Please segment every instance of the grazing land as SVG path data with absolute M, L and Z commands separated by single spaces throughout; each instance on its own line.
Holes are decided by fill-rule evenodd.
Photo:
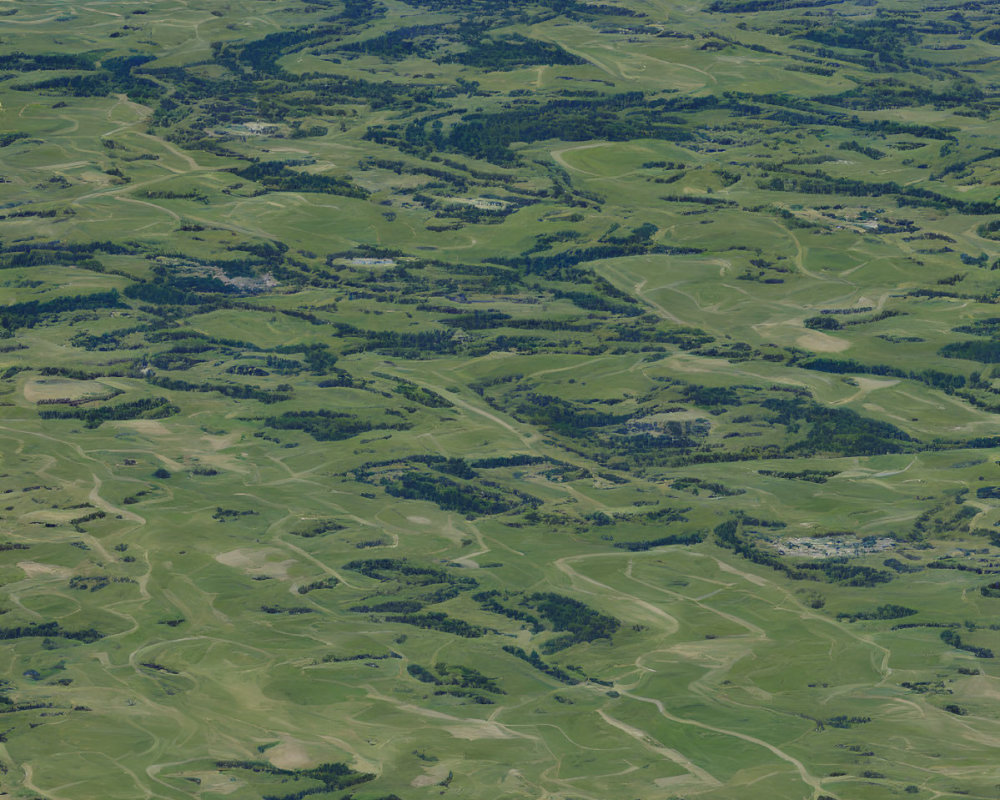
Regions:
M 1000 16 L 991 2 L 872 0 L 132 0 L 0 0 L 0 778 L 0 790 L 18 800 L 275 799 L 821 800 L 997 797 L 1000 705 Z

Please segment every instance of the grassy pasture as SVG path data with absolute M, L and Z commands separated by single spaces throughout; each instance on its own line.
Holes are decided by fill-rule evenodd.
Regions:
M 998 498 L 996 336 L 995 15 L 986 7 L 909 8 L 906 4 L 632 3 L 602 9 L 579 3 L 317 2 L 24 2 L 0 2 L 0 481 L 1 789 L 16 798 L 495 798 L 691 800 L 994 796 L 996 787 Z

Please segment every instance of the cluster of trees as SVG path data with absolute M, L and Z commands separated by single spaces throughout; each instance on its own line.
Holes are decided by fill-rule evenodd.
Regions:
M 591 429 L 624 423 L 632 417 L 631 413 L 616 414 L 606 411 L 595 410 L 553 395 L 544 395 L 529 391 L 518 399 L 512 410 L 513 414 L 523 421 L 533 425 L 543 426 L 560 435 L 570 438 L 579 438 L 591 435 Z
M 952 328 L 953 332 L 963 333 L 978 336 L 1000 336 L 1000 318 L 994 317 L 978 320 L 968 324 Z
M 436 11 L 462 15 L 481 20 L 488 20 L 495 24 L 506 26 L 516 23 L 528 24 L 549 18 L 553 14 L 562 14 L 572 18 L 617 17 L 643 17 L 647 15 L 628 8 L 620 6 L 583 2 L 579 0 L 540 0 L 532 5 L 547 11 L 540 14 L 533 8 L 527 7 L 519 0 L 413 0 L 412 5 Z
M 511 176 L 471 171 L 461 174 L 436 168 L 422 163 L 418 164 L 408 163 L 401 160 L 380 159 L 368 157 L 358 162 L 358 168 L 363 171 L 375 168 L 387 170 L 399 175 L 405 174 L 424 175 L 433 178 L 438 185 L 442 182 L 446 183 L 458 192 L 467 192 L 473 185 L 502 186 L 511 183 Z M 442 160 L 454 169 L 462 168 L 457 163 L 435 156 L 433 160 Z M 474 177 L 473 173 L 484 177 L 478 178 Z
M 382 558 L 353 561 L 343 567 L 382 582 L 390 581 L 393 587 L 386 591 L 390 599 L 374 603 L 370 602 L 355 606 L 350 610 L 358 612 L 409 614 L 421 611 L 424 606 L 442 603 L 478 586 L 476 579 L 456 575 L 429 567 L 418 567 L 403 559 Z M 382 596 L 377 594 L 368 600 Z
M 987 239 L 996 240 L 1000 239 L 1000 220 L 992 220 L 977 227 L 977 234 L 982 237 Z
M 592 308 L 604 307 L 622 311 L 639 321 L 628 308 L 642 308 L 625 300 L 627 296 L 589 271 L 567 264 L 601 256 L 597 253 L 570 253 L 544 257 L 529 267 L 548 271 L 546 278 L 576 284 L 568 287 L 528 285 L 526 271 L 506 266 L 460 265 L 408 260 L 397 268 L 380 272 L 377 281 L 367 271 L 355 271 L 335 263 L 330 266 L 339 273 L 338 285 L 356 298 L 370 298 L 380 302 L 413 302 L 419 310 L 447 314 L 440 329 L 425 329 L 412 332 L 369 331 L 335 320 L 320 319 L 312 315 L 311 322 L 335 328 L 338 335 L 351 341 L 344 352 L 366 350 L 408 358 L 422 358 L 461 351 L 472 357 L 499 350 L 516 349 L 532 353 L 547 349 L 588 353 L 606 351 L 606 344 L 597 336 L 587 343 L 580 339 L 556 341 L 547 337 L 500 335 L 495 337 L 457 336 L 449 329 L 460 328 L 471 331 L 508 327 L 538 330 L 564 330 L 587 334 L 612 323 L 589 313 L 586 320 L 580 318 L 535 320 L 505 319 L 502 312 L 478 314 L 428 300 L 444 295 L 459 296 L 465 292 L 505 293 L 518 291 L 530 293 L 541 298 L 563 296 Z M 619 325 L 613 329 L 621 341 L 636 340 L 634 329 Z M 652 336 L 687 343 L 684 335 L 660 331 Z M 617 248 L 621 245 L 603 244 L 599 248 Z M 646 330 L 654 323 L 643 323 L 642 330 Z M 447 272 L 449 277 L 436 277 L 441 272 Z
M 204 361 L 192 356 L 216 351 L 223 356 L 241 355 L 238 350 L 248 350 L 254 354 L 263 350 L 250 343 L 233 340 L 219 339 L 178 331 L 153 331 L 146 336 L 150 344 L 166 341 L 178 341 L 175 346 L 149 357 L 148 364 L 159 369 L 184 370 Z M 307 369 L 317 376 L 336 372 L 343 382 L 336 385 L 353 385 L 349 374 L 336 368 L 337 356 L 324 344 L 307 345 L 303 344 L 276 347 L 266 355 L 263 363 L 273 372 L 284 375 L 301 373 Z M 222 384 L 207 382 L 196 384 L 177 379 L 148 376 L 149 382 L 171 390 L 206 392 L 215 391 L 231 397 L 254 399 L 269 403 L 290 399 L 292 387 L 284 383 L 272 390 L 253 385 L 228 383 Z M 253 364 L 237 364 L 227 368 L 226 373 L 245 376 L 266 377 L 271 373 Z M 278 357 L 275 353 L 303 353 L 303 361 Z M 119 335 L 138 329 L 115 332 Z
M 614 547 L 627 550 L 632 552 L 645 551 L 661 546 L 678 545 L 691 545 L 696 544 L 704 540 L 705 534 L 701 532 L 693 532 L 695 533 L 669 535 L 649 540 L 622 542 L 615 542 Z
M 643 313 L 643 308 L 634 300 L 630 298 L 626 301 L 611 300 L 600 294 L 578 291 L 568 291 L 553 289 L 552 296 L 557 299 L 568 299 L 579 308 L 589 311 L 602 311 L 621 316 L 630 317 L 638 316 Z
M 62 628 L 58 622 L 44 622 L 42 623 L 30 623 L 23 625 L 0 627 L 0 639 L 5 641 L 22 638 L 62 638 L 88 644 L 102 639 L 105 635 L 93 627 L 76 631 L 68 631 Z
M 443 509 L 469 514 L 489 515 L 507 512 L 527 505 L 539 505 L 541 501 L 521 493 L 500 492 L 468 484 L 459 484 L 452 480 L 409 470 L 396 478 L 383 483 L 384 490 L 392 496 L 433 502 Z
M 907 83 L 893 77 L 866 83 L 853 89 L 838 94 L 814 98 L 818 101 L 847 108 L 869 110 L 929 105 L 938 109 L 969 105 L 976 106 L 983 100 L 983 93 L 974 82 L 957 80 L 942 91 Z M 869 156 L 876 158 L 881 156 Z
M 265 162 L 256 161 L 249 166 L 233 170 L 234 174 L 245 179 L 258 183 L 269 191 L 290 192 L 312 192 L 358 198 L 366 198 L 369 193 L 346 178 L 293 170 L 291 167 L 303 165 L 301 161 L 274 160 Z
M 490 71 L 499 71 L 510 70 L 533 65 L 581 65 L 589 62 L 568 52 L 558 45 L 528 38 L 517 34 L 509 34 L 502 38 L 490 38 L 480 37 L 467 43 L 467 50 L 444 57 L 440 61 L 458 63 Z
M 806 454 L 833 453 L 848 455 L 869 455 L 906 452 L 916 441 L 903 431 L 890 423 L 865 417 L 849 409 L 829 407 L 799 398 L 784 398 L 772 397 L 763 401 L 760 405 L 775 414 L 774 421 L 789 426 L 798 420 L 809 424 L 804 438 L 787 446 L 785 452 Z
M 295 359 L 287 359 L 281 358 L 275 355 L 267 355 L 264 362 L 268 369 L 278 374 L 285 375 L 297 375 L 303 371 L 303 363 Z
M 484 458 L 472 462 L 471 466 L 478 469 L 489 469 L 504 468 L 537 465 L 553 461 L 547 457 L 522 454 L 515 454 L 515 455 Z
M 691 351 L 715 341 L 714 337 L 699 329 L 683 326 L 679 326 L 666 330 L 660 327 L 656 318 L 649 315 L 630 320 L 625 324 L 618 324 L 610 326 L 613 332 L 612 341 L 643 342 L 653 342 L 675 344 L 680 350 Z
M 822 572 L 827 580 L 847 586 L 864 587 L 870 587 L 889 582 L 895 577 L 890 572 L 866 566 L 850 564 L 846 558 L 830 558 L 817 561 L 801 563 L 797 565 L 797 569 L 807 572 L 811 570 Z
M 423 330 L 416 332 L 377 331 L 360 329 L 344 323 L 333 323 L 342 336 L 359 336 L 363 341 L 357 348 L 364 351 L 373 351 L 393 357 L 417 359 L 430 355 L 447 355 L 456 353 L 460 342 L 453 338 L 453 332 L 449 330 Z
M 718 13 L 751 13 L 765 11 L 771 11 L 819 7 L 839 4 L 844 0 L 715 0 L 709 5 L 707 10 Z
M 615 618 L 601 614 L 580 601 L 550 592 L 526 594 L 515 592 L 490 590 L 474 594 L 472 599 L 478 602 L 482 609 L 529 625 L 533 634 L 537 634 L 546 629 L 543 619 L 548 623 L 548 628 L 563 635 L 552 638 L 540 645 L 543 653 L 550 654 L 563 650 L 575 644 L 611 637 L 620 627 L 620 622 Z M 510 601 L 516 601 L 516 605 L 510 605 Z
M 975 646 L 964 643 L 959 634 L 951 628 L 942 631 L 940 635 L 941 640 L 952 647 L 956 649 L 968 652 L 979 658 L 989 659 L 994 658 L 994 654 L 992 650 L 985 648 Z
M 487 633 L 487 629 L 450 616 L 443 612 L 391 614 L 385 617 L 386 622 L 407 624 L 426 629 L 435 630 L 466 638 L 478 638 Z
M 855 317 L 841 321 L 831 314 L 823 314 L 805 319 L 804 326 L 816 330 L 839 330 L 846 326 L 867 324 L 902 315 L 906 312 L 892 310 L 884 310 L 875 314 L 864 317 Z
M 270 375 L 270 373 L 258 367 L 251 365 L 233 365 L 226 369 L 226 373 L 244 376 L 262 377 L 266 377 Z
M 29 138 L 29 134 L 22 132 L 11 132 L 0 135 L 0 147 L 7 147 L 18 141 Z M 40 216 L 55 216 L 55 212 L 51 210 L 51 214 L 48 212 L 35 212 Z M 28 215 L 28 212 L 23 212 L 27 215 Z
M 681 248 L 656 244 L 647 238 L 614 242 L 606 242 L 583 248 L 576 248 L 550 255 L 538 256 L 533 249 L 526 250 L 520 256 L 512 258 L 496 257 L 488 259 L 490 263 L 514 268 L 525 276 L 535 275 L 554 280 L 591 284 L 598 293 L 625 303 L 638 303 L 635 298 L 617 289 L 607 281 L 590 272 L 577 268 L 580 264 L 607 259 L 650 254 L 681 255 L 697 254 L 704 251 L 697 248 Z
M 837 359 L 826 357 L 819 357 L 796 363 L 801 368 L 837 374 L 854 373 L 906 378 L 916 380 L 949 393 L 966 385 L 967 380 L 964 375 L 944 372 L 932 369 L 917 371 L 909 371 L 888 365 L 864 364 L 852 359 Z
M 745 528 L 761 528 L 777 530 L 785 529 L 788 525 L 780 520 L 771 520 L 758 518 L 748 515 L 744 512 L 737 512 L 740 518 L 742 523 Z
M 370 661 L 393 659 L 402 659 L 401 655 L 393 650 L 386 654 L 377 654 L 363 653 L 346 656 L 337 656 L 333 654 L 327 654 L 322 659 L 322 663 L 339 663 L 357 661 Z
M 87 428 L 97 428 L 104 422 L 114 420 L 150 419 L 160 419 L 171 416 L 180 412 L 180 408 L 163 397 L 154 397 L 94 408 L 51 409 L 39 410 L 39 416 L 43 419 L 81 419 Z
M 209 197 L 200 191 L 191 189 L 183 192 L 170 190 L 147 190 L 141 193 L 141 196 L 150 199 L 183 199 L 195 201 L 207 205 L 209 202 Z
M 454 481 L 411 469 L 400 474 L 395 470 L 390 478 L 376 479 L 379 468 L 392 465 L 398 468 L 404 465 L 421 464 L 436 472 L 470 481 L 478 479 L 480 475 L 463 458 L 447 458 L 443 456 L 419 455 L 407 458 L 381 462 L 370 462 L 352 470 L 355 480 L 380 483 L 388 493 L 397 497 L 405 497 L 431 501 L 448 510 L 470 513 L 496 514 L 524 507 L 536 507 L 542 503 L 539 499 L 516 489 L 506 489 L 491 481 L 482 480 L 482 485 L 459 484 Z
M 580 601 L 551 592 L 527 594 L 521 602 L 522 605 L 535 611 L 549 623 L 553 631 L 566 633 L 543 643 L 540 648 L 544 654 L 551 654 L 567 648 L 577 643 L 594 641 L 603 638 L 609 638 L 620 628 L 620 621 L 607 615 L 601 614 Z
M 326 117 L 348 113 L 338 105 L 365 103 L 377 108 L 408 108 L 442 97 L 455 96 L 458 87 L 416 83 L 375 82 L 324 73 L 290 74 L 278 62 L 286 55 L 311 49 L 326 54 L 334 42 L 362 31 L 367 22 L 385 11 L 380 5 L 350 0 L 342 13 L 327 16 L 321 22 L 275 33 L 253 41 L 214 42 L 211 57 L 225 70 L 211 78 L 205 73 L 172 66 L 139 65 L 131 77 L 134 82 L 147 81 L 146 74 L 174 90 L 145 100 L 156 107 L 153 124 L 170 128 L 168 138 L 181 146 L 205 149 L 217 153 L 243 157 L 225 147 L 226 136 L 212 136 L 207 130 L 252 119 L 291 124 L 293 137 L 317 133 L 300 125 L 306 115 Z M 100 93 L 106 88 L 93 82 L 92 93 Z
M 69 523 L 76 531 L 82 531 L 81 525 L 86 522 L 92 522 L 96 519 L 103 519 L 108 515 L 106 511 L 92 511 L 88 514 L 83 514 L 70 520 Z
M 142 345 L 134 344 L 127 344 L 122 340 L 129 335 L 147 329 L 147 326 L 135 326 L 131 328 L 120 329 L 112 332 L 106 332 L 99 334 L 94 334 L 82 331 L 71 337 L 70 342 L 73 346 L 92 351 L 108 351 L 120 349 L 139 349 Z
M 994 202 L 960 200 L 918 186 L 902 185 L 894 181 L 875 183 L 843 177 L 835 177 L 819 171 L 806 172 L 784 168 L 780 174 L 768 179 L 758 181 L 758 188 L 767 191 L 792 192 L 810 194 L 833 195 L 844 195 L 854 197 L 879 197 L 889 195 L 894 196 L 900 205 L 925 206 L 945 210 L 951 209 L 961 214 L 984 215 L 1000 213 L 1000 208 Z
M 833 24 L 812 27 L 801 35 L 807 40 L 832 47 L 866 51 L 877 55 L 879 61 L 893 63 L 905 63 L 904 51 L 907 46 L 918 43 L 919 39 L 913 29 L 898 19 L 885 16 L 878 16 L 871 19 L 857 21 L 840 18 Z
M 156 305 L 195 305 L 212 302 L 212 298 L 207 298 L 195 291 L 181 289 L 163 283 L 143 281 L 131 284 L 123 289 L 123 294 L 128 298 Z M 228 288 L 220 281 L 212 279 L 212 282 L 201 286 L 202 290 L 218 293 L 224 293 Z
M 982 596 L 990 598 L 1000 598 L 1000 582 L 994 582 L 987 585 L 980 587 L 980 592 Z
M 233 521 L 243 516 L 257 516 L 259 512 L 252 510 L 247 510 L 229 509 L 218 506 L 211 517 L 218 522 L 226 522 Z
M 76 590 L 95 592 L 107 587 L 113 583 L 136 583 L 134 579 L 126 577 L 110 577 L 106 575 L 100 575 L 98 576 L 73 576 L 69 581 L 68 588 Z
M 614 512 L 612 516 L 599 511 L 584 516 L 584 517 L 598 526 L 610 525 L 617 521 L 624 521 L 641 524 L 653 524 L 658 527 L 671 522 L 685 522 L 689 519 L 685 515 L 691 507 L 680 508 L 665 507 L 643 512 Z M 745 492 L 735 491 L 731 494 L 740 494 Z M 619 480 L 611 482 L 622 482 Z
M 496 590 L 490 590 L 473 595 L 472 599 L 479 603 L 482 609 L 530 625 L 532 633 L 539 633 L 545 629 L 540 620 L 534 615 L 515 607 L 502 604 L 499 599 L 508 600 L 512 598 L 510 592 L 502 592 Z
M 837 149 L 849 151 L 857 152 L 874 160 L 878 160 L 884 158 L 887 154 L 876 148 L 860 144 L 855 139 L 848 142 L 842 142 Z
M 575 685 L 581 682 L 558 666 L 546 663 L 539 655 L 536 651 L 532 650 L 530 654 L 523 649 L 519 647 L 508 645 L 504 645 L 502 650 L 526 662 L 536 669 L 562 683 L 569 685 Z
M 273 390 L 251 384 L 202 382 L 198 384 L 183 380 L 161 376 L 149 375 L 146 379 L 151 385 L 173 391 L 208 392 L 217 392 L 227 397 L 238 399 L 252 399 L 267 404 L 282 402 L 292 397 L 292 390 L 289 384 L 280 384 Z M 268 422 L 271 427 L 281 427 L 277 425 L 272 425 Z
M 647 103 L 642 92 L 632 92 L 594 100 L 574 99 L 557 100 L 532 108 L 518 108 L 491 113 L 479 112 L 467 115 L 445 133 L 440 126 L 427 129 L 426 123 L 432 119 L 417 119 L 403 129 L 399 126 L 374 126 L 365 135 L 378 143 L 388 143 L 410 152 L 425 153 L 436 151 L 461 153 L 504 166 L 512 166 L 520 162 L 509 146 L 515 142 L 533 142 L 547 139 L 628 141 L 632 139 L 649 138 L 678 142 L 690 140 L 693 134 L 676 120 L 665 115 L 660 107 Z
M 455 38 L 465 38 L 466 26 L 450 26 L 446 28 L 436 25 L 422 25 L 420 26 L 407 26 L 391 30 L 377 36 L 346 44 L 338 48 L 338 52 L 372 55 L 388 61 L 400 60 L 411 57 L 429 58 L 437 48 L 437 41 L 444 34 L 450 33 Z
M 849 622 L 854 622 L 860 620 L 890 620 L 904 618 L 914 615 L 919 612 L 914 609 L 894 604 L 885 604 L 870 611 L 846 612 L 841 612 L 837 614 L 837 618 Z
M 452 686 L 480 691 L 498 695 L 507 694 L 499 685 L 496 678 L 491 678 L 483 674 L 474 668 L 461 665 L 451 665 L 438 662 L 434 667 L 434 672 L 417 664 L 411 664 L 407 666 L 407 672 L 421 682 L 442 686 Z
M 970 360 L 988 364 L 1000 363 L 1000 341 L 996 340 L 976 341 L 951 342 L 939 349 L 938 354 L 946 358 L 954 358 Z
M 325 45 L 341 37 L 359 32 L 365 24 L 384 15 L 386 9 L 362 0 L 345 0 L 344 7 L 339 13 L 325 17 L 319 24 L 278 32 L 250 42 L 238 42 L 227 47 L 228 43 L 212 43 L 217 57 L 237 73 L 244 72 L 243 68 L 273 76 L 287 75 L 276 62 L 283 56 L 300 50 L 310 44 Z
M 153 326 L 145 336 L 147 343 L 154 344 L 168 342 L 180 342 L 189 346 L 197 344 L 208 344 L 215 347 L 241 350 L 258 351 L 262 349 L 256 345 L 247 341 L 215 337 L 190 329 L 164 329 Z
M 336 441 L 350 438 L 358 434 L 378 429 L 383 430 L 387 429 L 402 430 L 410 426 L 404 423 L 373 422 L 359 418 L 344 412 L 335 412 L 323 409 L 318 411 L 286 411 L 277 416 L 267 417 L 263 423 L 268 427 L 278 430 L 301 430 L 318 441 Z
M 532 65 L 575 65 L 588 63 L 556 45 L 512 33 L 492 39 L 485 34 L 490 26 L 481 19 L 471 19 L 445 26 L 436 25 L 410 26 L 395 29 L 371 38 L 341 46 L 337 52 L 350 54 L 361 53 L 392 61 L 415 57 L 431 59 L 441 63 L 457 63 L 490 71 L 504 71 Z M 455 45 L 461 45 L 462 49 L 456 50 Z
M 748 387 L 706 387 L 669 379 L 668 397 L 656 389 L 623 408 L 616 400 L 569 401 L 559 397 L 537 394 L 531 385 L 520 381 L 513 385 L 498 385 L 487 395 L 484 386 L 476 387 L 493 406 L 531 424 L 542 426 L 567 440 L 567 445 L 604 464 L 621 464 L 620 458 L 633 466 L 657 464 L 679 465 L 719 461 L 785 457 L 802 453 L 870 454 L 909 451 L 923 446 L 899 428 L 840 408 L 825 407 L 811 400 L 808 393 L 790 392 L 779 387 L 758 387 L 751 393 Z M 677 411 L 686 407 L 666 403 L 669 396 L 706 408 L 710 413 L 720 414 L 747 403 L 758 405 L 766 414 L 761 420 L 772 426 L 783 425 L 793 441 L 785 447 L 774 444 L 730 450 L 725 443 L 704 443 L 711 427 L 707 420 L 659 421 L 650 418 L 663 411 Z M 723 485 L 690 485 L 724 495 L 742 491 Z M 745 415 L 734 419 L 738 422 L 755 421 L 757 417 Z
M 77 398 L 44 398 L 37 401 L 36 405 L 40 406 L 45 405 L 64 405 L 74 407 L 90 403 L 109 400 L 125 392 L 119 389 L 115 389 L 104 393 Z M 11 377 L 5 374 L 4 378 Z
M 361 604 L 353 606 L 348 610 L 358 613 L 409 613 L 421 611 L 424 607 L 424 603 L 418 600 L 394 599 L 372 604 Z
M 304 538 L 314 538 L 342 530 L 346 527 L 335 520 L 330 519 L 314 521 L 308 525 L 291 530 L 290 534 Z
M 929 569 L 944 569 L 974 573 L 978 575 L 997 572 L 997 570 L 974 566 L 949 559 L 930 561 L 926 566 Z
M 836 715 L 819 722 L 819 727 L 830 727 L 842 729 L 851 729 L 854 725 L 870 723 L 872 718 L 865 716 L 856 716 Z
M 159 369 L 170 370 L 187 370 L 200 363 L 204 363 L 205 359 L 195 357 L 183 349 L 172 349 L 151 356 L 148 360 L 149 366 Z M 201 352 L 207 351 L 209 348 L 205 346 Z
M 293 785 L 299 785 L 299 781 L 313 781 L 314 786 L 280 794 L 265 794 L 263 800 L 298 800 L 311 795 L 337 792 L 375 779 L 375 774 L 355 771 L 343 763 L 324 763 L 312 768 L 298 769 L 282 769 L 265 762 L 256 762 L 236 760 L 216 761 L 216 766 L 220 771 L 243 770 L 271 777 L 293 780 Z
M 901 574 L 907 574 L 922 571 L 923 567 L 919 565 L 906 564 L 895 558 L 888 558 L 883 561 L 883 565 L 888 567 Z
M 766 476 L 787 479 L 802 480 L 814 483 L 825 483 L 829 478 L 838 474 L 839 470 L 823 470 L 808 469 L 799 471 L 758 470 L 758 474 Z
M 693 477 L 681 477 L 671 481 L 671 487 L 680 490 L 690 490 L 696 495 L 701 491 L 709 492 L 709 497 L 725 497 L 736 496 L 747 493 L 745 489 L 728 487 L 724 484 Z
M 92 294 L 67 296 L 47 301 L 29 301 L 9 304 L 0 307 L 0 336 L 10 336 L 17 328 L 32 327 L 50 316 L 71 311 L 96 309 L 119 308 L 124 306 L 116 289 Z
M 344 569 L 354 571 L 380 582 L 390 581 L 411 587 L 427 587 L 438 584 L 455 587 L 462 591 L 469 590 L 478 587 L 478 582 L 471 577 L 456 575 L 441 569 L 415 565 L 405 559 L 379 558 L 355 560 L 344 565 Z
M 28 54 L 18 51 L 0 55 L 0 70 L 8 70 L 18 72 L 24 72 L 50 70 L 78 70 L 89 71 L 94 69 L 94 60 L 92 55 L 63 53 L 49 54 Z
M 474 702 L 484 705 L 493 705 L 493 700 L 480 694 L 477 690 L 482 688 L 475 679 L 467 682 L 461 676 L 457 679 L 445 673 L 450 680 L 440 678 L 428 669 L 417 664 L 408 664 L 405 671 L 422 683 L 428 683 L 441 688 L 433 693 L 437 695 L 448 694 L 458 697 L 470 697 Z M 490 678 L 469 667 L 449 667 L 445 664 L 439 664 L 434 668 L 438 670 L 458 670 L 472 674 L 486 681 L 497 694 L 507 694 L 503 690 L 496 686 Z
M 430 390 L 419 386 L 411 382 L 400 379 L 397 379 L 397 383 L 394 387 L 393 391 L 405 397 L 409 400 L 429 408 L 452 408 L 454 404 L 447 400 L 440 395 Z
M 273 615 L 284 614 L 293 616 L 305 614 L 315 613 L 316 609 L 304 606 L 295 606 L 291 607 L 275 606 L 266 604 L 260 606 L 260 610 L 264 613 Z
M 159 663 L 149 661 L 151 662 L 140 662 L 140 666 L 159 672 L 172 675 L 177 675 L 181 673 L 177 670 L 173 669 Z
M 162 88 L 148 78 L 136 73 L 135 69 L 154 59 L 153 56 L 134 55 L 123 57 L 113 57 L 101 59 L 101 69 L 93 69 L 93 65 L 89 65 L 90 71 L 83 75 L 72 75 L 49 78 L 32 83 L 15 85 L 11 88 L 26 91 L 41 91 L 50 90 L 79 97 L 104 96 L 115 93 L 126 93 L 133 101 L 155 105 L 162 94 Z M 78 65 L 72 69 L 86 69 Z M 44 60 L 53 56 L 41 56 Z
M 755 94 L 740 92 L 725 92 L 723 98 L 708 96 L 702 102 L 704 107 L 726 108 L 736 117 L 758 117 L 791 127 L 804 126 L 839 127 L 871 135 L 908 134 L 917 137 L 946 141 L 954 140 L 954 128 L 938 127 L 878 119 L 863 120 L 856 116 L 828 109 L 811 99 L 789 94 Z
M 470 480 L 478 477 L 478 473 L 462 458 L 450 458 L 430 456 L 425 458 L 428 460 L 421 460 L 436 471 L 451 475 L 463 479 Z M 410 460 L 416 461 L 417 457 Z

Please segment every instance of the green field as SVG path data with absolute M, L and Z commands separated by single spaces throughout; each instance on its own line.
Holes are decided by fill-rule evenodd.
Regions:
M 995 798 L 1000 784 L 1000 469 L 1000 20 L 994 4 L 889 0 L 612 0 L 133 0 L 0 0 L 0 794 L 20 800 L 301 800 L 419 800 L 438 796 L 488 800 L 843 800 Z

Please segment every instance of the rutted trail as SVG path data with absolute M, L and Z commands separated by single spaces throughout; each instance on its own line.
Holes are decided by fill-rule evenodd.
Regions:
M 602 709 L 597 712 L 605 722 L 638 740 L 646 747 L 689 771 L 692 775 L 702 782 L 713 787 L 721 785 L 720 781 L 678 751 L 664 746 L 644 731 L 621 721 L 611 716 Z
M 668 711 L 660 700 L 639 695 L 626 691 L 621 691 L 622 695 L 643 702 L 650 703 L 656 707 L 662 716 L 678 724 L 691 726 L 740 739 L 767 749 L 777 757 L 791 764 L 799 774 L 803 782 L 813 788 L 815 798 L 822 792 L 828 796 L 836 798 L 829 790 L 825 790 L 819 778 L 808 771 L 802 762 L 776 746 L 751 735 L 715 726 L 695 720 L 687 719 L 675 716 Z
M 125 509 L 115 506 L 103 498 L 99 493 L 102 483 L 100 479 L 96 474 L 92 473 L 92 477 L 94 481 L 94 486 L 88 496 L 88 500 L 96 506 L 107 512 L 120 516 L 125 519 L 138 523 L 142 525 L 146 524 L 146 518 Z

